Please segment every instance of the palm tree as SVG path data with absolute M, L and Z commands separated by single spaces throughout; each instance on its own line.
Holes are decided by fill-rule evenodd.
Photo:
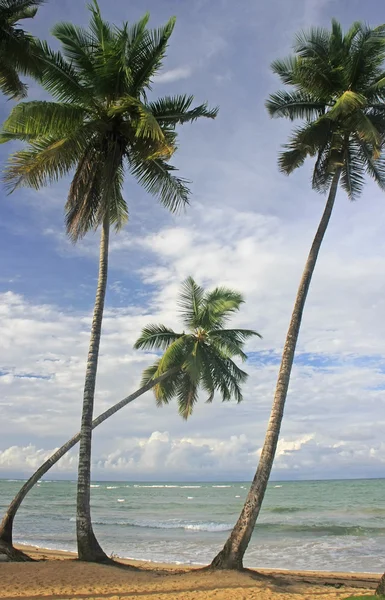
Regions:
M 0 91 L 12 98 L 21 98 L 27 95 L 27 86 L 19 79 L 19 73 L 36 77 L 42 73 L 34 38 L 18 26 L 19 21 L 34 17 L 40 7 L 46 0 L 0 0 Z
M 163 351 L 163 356 L 144 372 L 141 389 L 126 397 L 96 418 L 91 425 L 93 429 L 122 408 L 152 388 L 158 405 L 166 403 L 176 396 L 181 416 L 186 419 L 191 415 L 200 385 L 208 395 L 208 401 L 212 401 L 217 390 L 220 394 L 224 402 L 234 397 L 239 403 L 242 399 L 241 386 L 248 375 L 233 362 L 233 357 L 240 358 L 243 362 L 247 357 L 243 350 L 246 340 L 255 335 L 260 336 L 255 331 L 242 329 L 226 329 L 225 325 L 233 313 L 237 312 L 244 301 L 242 295 L 233 290 L 221 287 L 207 293 L 190 277 L 183 283 L 180 298 L 181 317 L 188 332 L 178 333 L 162 325 L 149 325 L 144 328 L 141 335 L 135 344 L 135 348 L 153 351 L 158 350 Z M 0 550 L 13 560 L 29 560 L 28 556 L 13 547 L 12 543 L 13 523 L 18 509 L 27 494 L 48 470 L 79 441 L 81 433 L 77 433 L 44 462 L 22 487 L 9 506 L 0 526 Z
M 173 175 L 175 168 L 167 162 L 176 148 L 176 126 L 203 117 L 215 118 L 218 109 L 209 110 L 206 104 L 191 108 L 193 96 L 166 97 L 150 102 L 147 97 L 154 77 L 161 67 L 176 19 L 170 19 L 165 26 L 153 31 L 147 28 L 148 14 L 130 28 L 126 22 L 120 29 L 104 21 L 95 0 L 91 6 L 91 20 L 89 30 L 63 22 L 54 27 L 53 34 L 62 44 L 62 53 L 51 51 L 45 42 L 39 43 L 44 65 L 41 84 L 57 101 L 21 103 L 14 108 L 4 126 L 2 140 L 17 139 L 28 142 L 28 147 L 12 155 L 5 178 L 12 189 L 24 185 L 39 189 L 42 185 L 56 180 L 75 169 L 66 205 L 66 226 L 69 237 L 75 242 L 92 229 L 101 228 L 99 271 L 84 389 L 79 458 L 77 508 L 77 531 L 78 553 L 81 560 L 97 561 L 108 559 L 93 534 L 90 512 L 91 437 L 95 386 L 107 277 L 109 236 L 112 224 L 118 231 L 128 220 L 127 205 L 123 197 L 123 187 L 126 171 L 130 172 L 145 189 L 158 198 L 165 207 L 174 212 L 188 203 L 189 191 L 184 180 Z
M 274 62 L 272 68 L 284 84 L 291 86 L 291 91 L 284 90 L 270 96 L 266 106 L 271 116 L 305 120 L 303 125 L 297 128 L 279 159 L 280 170 L 287 175 L 302 165 L 307 157 L 315 157 L 312 184 L 313 189 L 328 194 L 325 208 L 308 256 L 299 286 L 285 343 L 268 427 L 258 467 L 240 516 L 224 547 L 210 565 L 214 568 L 242 568 L 244 554 L 248 546 L 263 500 L 275 455 L 301 322 L 306 299 L 319 252 L 330 219 L 339 183 L 351 199 L 358 197 L 362 191 L 365 175 L 369 175 L 385 190 L 385 164 L 382 152 L 385 133 L 385 73 L 383 69 L 385 54 L 385 26 L 371 29 L 360 23 L 354 23 L 344 36 L 340 24 L 333 20 L 331 30 L 316 28 L 297 36 L 294 46 L 295 56 Z

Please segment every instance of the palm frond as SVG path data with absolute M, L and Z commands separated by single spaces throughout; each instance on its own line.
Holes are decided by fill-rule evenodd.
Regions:
M 246 341 L 253 336 L 263 337 L 255 331 L 242 329 L 219 329 L 210 331 L 210 341 L 215 343 L 219 347 L 220 351 L 230 358 L 238 356 L 243 361 L 247 360 L 247 356 L 242 349 Z
M 9 134 L 14 134 L 15 139 L 19 133 L 21 139 L 28 139 L 30 135 L 34 138 L 49 136 L 62 136 L 82 126 L 87 113 L 85 109 L 77 105 L 43 101 L 21 102 L 13 108 L 9 116 L 4 123 L 2 133 Z
M 14 65 L 9 62 L 7 57 L 2 58 L 0 65 L 0 89 L 3 94 L 10 97 L 12 99 L 21 99 L 27 96 L 27 86 L 20 79 L 16 69 L 15 69 Z
M 385 158 L 382 156 L 378 158 L 375 158 L 375 155 L 369 144 L 368 144 L 359 137 L 357 135 L 356 142 L 358 147 L 358 151 L 361 161 L 365 168 L 368 175 L 374 179 L 381 189 L 385 191 Z
M 7 185 L 11 191 L 20 186 L 28 186 L 37 189 L 50 183 L 56 181 L 65 175 L 75 166 L 81 155 L 83 140 L 79 137 L 70 137 L 59 139 L 48 136 L 30 143 L 27 149 L 16 152 L 10 156 L 5 172 L 4 179 Z
M 207 103 L 202 104 L 190 110 L 189 110 L 194 98 L 192 95 L 180 95 L 171 97 L 169 96 L 163 97 L 148 103 L 148 108 L 156 120 L 161 123 L 181 124 L 194 121 L 202 117 L 214 119 L 217 116 L 219 108 L 209 109 Z
M 164 373 L 170 369 L 178 368 L 182 369 L 184 363 L 189 353 L 193 351 L 195 340 L 191 336 L 183 335 L 170 344 L 161 357 L 159 364 L 159 374 Z
M 94 67 L 94 60 L 93 55 L 97 46 L 97 41 L 91 32 L 82 27 L 76 26 L 74 24 L 66 22 L 62 22 L 56 24 L 52 30 L 52 35 L 61 42 L 63 54 L 66 58 L 78 72 L 82 74 L 82 78 L 86 79 L 91 83 Z
M 132 152 L 128 158 L 131 172 L 141 185 L 152 195 L 158 198 L 161 204 L 172 212 L 176 212 L 189 204 L 189 190 L 187 186 L 189 182 L 185 179 L 176 177 L 172 173 L 177 169 L 160 158 L 144 160 Z
M 199 326 L 203 328 L 213 330 L 213 329 L 222 328 L 232 314 L 240 309 L 240 305 L 244 303 L 244 299 L 242 294 L 234 290 L 221 286 L 205 294 L 201 306 L 199 313 Z
M 43 87 L 59 102 L 63 102 L 74 103 L 85 107 L 87 106 L 89 110 L 93 109 L 97 110 L 97 102 L 91 86 L 87 86 L 81 79 L 74 66 L 66 61 L 60 52 L 55 52 L 51 50 L 46 42 L 41 41 L 37 43 L 40 54 L 43 67 L 42 82 Z
M 325 110 L 325 103 L 310 95 L 301 91 L 288 92 L 283 90 L 269 96 L 269 98 L 266 103 L 266 107 L 271 117 L 285 117 L 291 120 L 299 118 L 311 119 L 316 118 Z
M 161 67 L 168 43 L 170 37 L 174 28 L 176 19 L 173 17 L 162 27 L 149 31 L 148 29 L 142 37 L 141 42 L 136 49 L 136 54 L 141 60 L 135 60 L 132 56 L 132 78 L 133 80 L 132 93 L 138 96 L 142 94 L 146 95 L 146 88 L 150 88 L 152 79 Z
M 204 289 L 196 283 L 192 277 L 188 277 L 181 285 L 181 290 L 178 299 L 178 305 L 184 325 L 192 330 L 200 326 L 199 318 L 202 302 L 204 298 Z
M 340 181 L 341 181 L 341 185 L 351 200 L 355 199 L 362 191 L 364 183 L 364 169 L 359 155 L 356 151 L 354 147 L 351 145 L 345 148 L 344 157 Z
M 179 377 L 176 394 L 178 405 L 178 409 L 179 413 L 184 420 L 186 420 L 191 416 L 194 407 L 198 399 L 198 387 L 196 383 L 192 380 L 187 372 L 185 372 Z
M 297 81 L 296 73 L 298 69 L 298 58 L 294 56 L 290 56 L 284 59 L 278 59 L 272 62 L 271 67 L 272 71 L 279 76 L 282 82 L 286 85 L 296 85 Z
M 174 332 L 173 330 L 162 325 L 150 324 L 143 328 L 140 336 L 134 344 L 135 349 L 151 350 L 158 349 L 165 350 L 176 340 L 180 338 L 183 334 Z
M 308 155 L 308 150 L 302 147 L 296 148 L 289 144 L 285 146 L 287 149 L 279 154 L 278 162 L 279 170 L 283 173 L 287 175 L 291 174 L 294 170 L 302 166 L 304 163 Z
M 347 90 L 342 94 L 338 97 L 333 106 L 328 111 L 328 118 L 335 120 L 339 118 L 349 114 L 357 109 L 360 109 L 366 106 L 366 100 L 365 96 L 359 93 L 355 92 L 351 90 Z
M 331 183 L 334 174 L 331 162 L 331 142 L 329 139 L 328 142 L 320 148 L 314 168 L 312 178 L 312 188 L 321 193 L 326 193 Z

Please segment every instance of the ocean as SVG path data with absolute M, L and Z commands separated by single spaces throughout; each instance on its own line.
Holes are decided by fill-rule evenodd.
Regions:
M 354 572 L 383 572 L 385 568 L 385 480 L 367 480 L 273 482 L 269 484 L 263 508 L 245 559 L 245 567 L 310 570 L 332 570 Z M 134 559 L 197 565 L 208 563 L 221 548 L 238 516 L 248 489 L 248 483 L 237 482 L 209 483 L 159 483 L 107 482 L 92 483 L 92 516 L 96 534 L 106 553 Z M 16 542 L 47 548 L 76 550 L 75 535 L 75 505 L 76 483 L 68 481 L 53 481 L 43 480 L 27 497 L 17 515 L 14 533 Z M 21 485 L 20 481 L 0 480 L 0 512 L 5 508 Z

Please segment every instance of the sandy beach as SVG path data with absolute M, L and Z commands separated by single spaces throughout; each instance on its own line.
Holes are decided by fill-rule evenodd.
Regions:
M 371 574 L 331 573 L 262 570 L 239 573 L 228 572 L 212 573 L 184 566 L 120 560 L 121 567 L 88 564 L 76 562 L 76 555 L 69 553 L 22 546 L 38 563 L 0 563 L 0 598 L 10 600 L 16 598 L 63 600 L 79 599 L 96 600 L 113 600 L 135 598 L 142 600 L 170 600 L 176 598 L 183 600 L 255 600 L 294 600 L 298 599 L 315 600 L 331 600 L 345 598 L 353 594 L 372 594 L 379 576 Z

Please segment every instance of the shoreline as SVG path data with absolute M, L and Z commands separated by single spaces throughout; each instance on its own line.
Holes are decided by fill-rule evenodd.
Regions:
M 118 600 L 137 598 L 143 600 L 233 600 L 308 600 L 315 598 L 319 600 L 342 600 L 354 595 L 372 594 L 381 576 L 375 574 L 302 571 L 267 569 L 236 571 L 209 571 L 196 566 L 138 561 L 119 558 L 116 565 L 105 565 L 78 561 L 76 553 L 18 545 L 23 550 L 27 552 L 36 561 L 22 563 L 0 562 L 0 600 Z
M 245 570 L 267 576 L 280 577 L 291 580 L 315 583 L 317 582 L 324 585 L 342 584 L 357 587 L 376 587 L 378 581 L 383 573 L 359 572 L 344 572 L 334 571 L 302 570 L 263 568 L 247 568 Z M 132 559 L 127 557 L 113 556 L 114 560 L 125 565 L 131 565 L 144 571 L 187 572 L 200 572 L 208 565 L 202 564 L 170 563 L 166 562 L 158 562 L 147 560 Z M 44 548 L 35 546 L 20 544 L 15 544 L 15 547 L 19 548 L 28 554 L 34 559 L 43 561 L 48 560 L 66 560 L 77 561 L 77 553 L 72 551 Z
M 251 567 L 247 570 L 265 574 L 283 574 L 294 575 L 303 577 L 312 576 L 319 576 L 323 579 L 330 577 L 337 577 L 344 578 L 348 580 L 350 577 L 365 580 L 376 579 L 384 574 L 380 572 L 321 570 L 306 570 L 278 568 L 255 567 Z M 208 566 L 204 563 L 163 562 L 154 561 L 150 559 L 139 559 L 117 555 L 113 554 L 113 559 L 124 564 L 130 564 L 143 568 L 147 567 L 156 569 L 175 570 L 179 569 L 188 570 L 198 570 Z M 48 559 L 52 559 L 56 560 L 65 559 L 77 560 L 77 552 L 70 550 L 51 548 L 17 542 L 14 546 L 33 556 L 46 555 Z

